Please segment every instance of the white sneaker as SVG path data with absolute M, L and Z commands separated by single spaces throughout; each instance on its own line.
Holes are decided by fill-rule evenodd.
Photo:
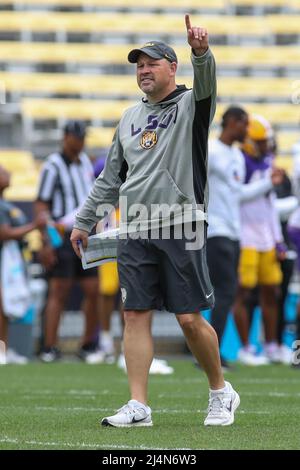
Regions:
M 6 365 L 7 363 L 6 354 L 2 352 L 0 352 L 0 365 Z
M 278 362 L 282 364 L 290 365 L 292 362 L 292 357 L 293 353 L 291 349 L 287 346 L 283 344 L 279 346 L 278 345 L 277 356 L 277 361 L 275 362 Z
M 267 357 L 271 363 L 276 363 L 280 362 L 280 350 L 279 346 L 276 342 L 272 342 L 270 343 L 266 343 L 264 346 L 264 353 L 265 357 Z
M 170 366 L 169 366 L 165 360 L 162 360 L 154 358 L 153 359 L 149 372 L 149 374 L 153 374 L 168 375 L 173 373 L 174 369 Z M 117 364 L 119 368 L 123 369 L 126 373 L 127 368 L 126 367 L 126 363 L 124 354 L 120 354 Z
M 101 364 L 103 363 L 105 358 L 105 354 L 103 351 L 99 350 L 86 354 L 85 358 L 85 362 L 92 365 L 95 364 Z
M 11 349 L 7 349 L 6 356 L 6 360 L 7 364 L 16 364 L 23 365 L 28 363 L 29 362 L 28 358 L 17 353 L 15 350 Z
M 271 364 L 268 358 L 262 355 L 258 355 L 258 356 L 244 349 L 240 349 L 239 353 L 238 354 L 238 360 L 242 363 L 249 366 L 259 366 Z
M 144 427 L 153 425 L 151 418 L 151 408 L 135 400 L 130 400 L 128 403 L 118 410 L 116 414 L 112 416 L 106 417 L 101 421 L 101 426 L 126 427 Z
M 170 366 L 169 366 L 165 360 L 162 360 L 154 358 L 153 359 L 149 372 L 149 374 L 153 374 L 168 375 L 172 374 L 174 371 L 174 369 Z
M 105 331 L 102 331 L 100 335 L 100 340 L 99 345 L 100 349 L 104 351 L 107 357 L 108 356 L 115 356 L 115 351 L 114 342 L 113 338 L 109 332 Z
M 126 363 L 124 354 L 120 354 L 118 358 L 117 365 L 117 366 L 125 372 L 127 371 Z
M 225 382 L 226 388 L 224 392 L 210 392 L 208 410 L 208 414 L 204 422 L 205 426 L 211 425 L 218 426 L 226 426 L 231 425 L 234 421 L 234 413 L 238 407 L 240 403 L 240 398 L 237 392 L 234 390 L 229 382 Z

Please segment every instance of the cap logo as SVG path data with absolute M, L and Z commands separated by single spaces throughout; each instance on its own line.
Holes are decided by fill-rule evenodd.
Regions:
M 145 149 L 149 149 L 153 148 L 156 144 L 158 139 L 157 134 L 155 131 L 144 131 L 142 135 L 140 143 L 141 147 Z
M 155 43 L 149 42 L 150 43 L 146 43 L 143 47 L 151 47 L 157 45 Z

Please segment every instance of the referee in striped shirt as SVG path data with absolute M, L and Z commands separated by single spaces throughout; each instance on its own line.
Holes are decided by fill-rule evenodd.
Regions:
M 60 318 L 69 296 L 74 279 L 79 279 L 84 295 L 85 330 L 80 351 L 82 358 L 86 359 L 88 355 L 94 353 L 92 339 L 98 325 L 96 311 L 96 307 L 98 292 L 98 281 L 96 268 L 83 271 L 80 261 L 73 250 L 69 239 L 75 216 L 80 207 L 86 199 L 92 186 L 94 179 L 93 167 L 89 158 L 83 151 L 86 132 L 84 124 L 79 121 L 69 121 L 64 128 L 64 134 L 61 151 L 49 155 L 42 169 L 37 200 L 35 206 L 37 212 L 47 212 L 51 220 L 63 228 L 64 233 L 62 246 L 55 249 L 51 244 L 46 232 L 42 234 L 43 246 L 40 252 L 40 259 L 47 272 L 49 280 L 49 291 L 45 314 L 45 338 L 44 347 L 40 357 L 45 362 L 52 362 L 60 357 L 60 353 L 56 346 Z

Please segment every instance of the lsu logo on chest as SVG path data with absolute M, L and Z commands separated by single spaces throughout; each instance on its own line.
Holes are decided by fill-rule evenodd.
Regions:
M 157 134 L 155 131 L 144 131 L 142 134 L 140 141 L 140 144 L 142 148 L 146 149 L 150 149 L 156 145 L 158 139 Z
M 169 112 L 165 114 L 161 117 L 157 115 L 148 114 L 147 121 L 147 125 L 143 128 L 139 126 L 135 123 L 131 123 L 131 137 L 134 137 L 141 134 L 140 141 L 140 146 L 144 149 L 151 149 L 157 144 L 158 140 L 158 129 L 167 130 L 171 122 L 174 121 L 174 117 L 176 114 L 176 109 L 172 108 Z

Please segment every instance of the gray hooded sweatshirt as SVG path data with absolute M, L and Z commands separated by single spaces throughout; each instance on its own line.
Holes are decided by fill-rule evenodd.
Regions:
M 176 90 L 159 103 L 151 103 L 145 98 L 138 104 L 127 109 L 123 114 L 115 133 L 104 169 L 97 179 L 85 203 L 77 215 L 74 227 L 90 232 L 93 227 L 105 215 L 106 205 L 120 206 L 120 227 L 128 231 L 128 225 L 135 224 L 136 230 L 150 228 L 197 220 L 206 220 L 207 196 L 207 144 L 209 128 L 215 112 L 216 102 L 216 82 L 214 57 L 209 49 L 199 58 L 192 53 L 191 58 L 194 71 L 193 89 L 189 90 L 184 86 L 178 86 Z M 167 208 L 172 208 L 169 214 Z

